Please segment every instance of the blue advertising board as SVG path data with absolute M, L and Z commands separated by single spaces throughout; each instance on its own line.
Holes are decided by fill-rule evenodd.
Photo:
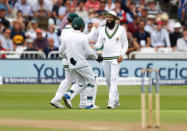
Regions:
M 29 81 L 31 83 L 36 83 L 48 80 L 54 81 L 58 83 L 65 77 L 65 72 L 62 65 L 61 60 L 0 60 L 0 76 L 1 76 L 11 83 L 10 80 L 17 82 L 20 77 L 23 82 L 23 83 Z M 126 60 L 121 63 L 120 67 L 119 76 L 123 78 L 124 77 L 141 77 L 141 69 L 146 68 L 155 68 L 159 69 L 159 75 L 161 80 L 186 80 L 187 78 L 187 60 Z M 92 60 L 89 61 L 95 73 L 100 77 L 104 77 L 103 69 L 102 68 L 102 64 L 101 64 L 96 61 L 91 61 Z M 5 81 L 4 79 L 4 83 L 6 83 Z

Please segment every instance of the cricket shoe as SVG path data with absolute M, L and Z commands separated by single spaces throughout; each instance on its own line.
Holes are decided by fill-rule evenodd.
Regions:
M 96 109 L 100 109 L 100 107 L 96 105 L 95 104 L 93 108 Z
M 66 93 L 63 97 L 64 103 L 67 108 L 72 108 L 71 99 L 70 101 L 70 96 L 67 94 Z
M 93 110 L 98 109 L 99 109 L 98 106 L 96 106 L 92 104 L 93 105 L 87 106 L 86 105 L 85 109 L 95 109 Z
M 82 109 L 100 109 L 100 107 L 96 105 L 85 106 L 79 105 L 79 108 Z
M 82 104 L 80 105 L 79 106 L 80 109 L 85 109 L 86 105 L 85 107 L 85 104 Z
M 109 109 L 114 109 L 116 107 L 112 104 L 110 104 L 106 107 Z
M 64 108 L 64 106 L 62 105 L 60 100 L 56 100 L 53 98 L 50 103 L 51 105 L 57 108 Z
M 118 103 L 115 103 L 115 107 L 121 106 L 120 105 L 119 101 Z

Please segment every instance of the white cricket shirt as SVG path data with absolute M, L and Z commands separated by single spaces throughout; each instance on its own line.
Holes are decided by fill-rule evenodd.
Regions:
M 128 48 L 128 42 L 127 38 L 126 31 L 123 27 L 117 24 L 116 24 L 114 28 L 111 30 L 107 27 L 105 26 L 101 28 L 99 35 L 97 44 L 95 46 L 96 49 L 103 47 L 103 52 L 102 56 L 104 57 L 104 60 L 108 60 L 117 59 L 120 55 L 124 56 L 125 55 Z
M 67 59 L 70 64 L 70 59 L 72 58 L 77 61 L 76 65 L 69 64 L 69 68 L 74 69 L 84 67 L 89 65 L 87 61 L 86 60 L 86 55 L 88 55 L 94 59 L 96 59 L 98 58 L 95 51 L 93 51 L 89 45 L 88 39 L 85 34 L 77 30 L 75 30 L 65 36 L 62 40 L 62 43 L 60 49 L 60 53 L 61 53 L 66 56 Z

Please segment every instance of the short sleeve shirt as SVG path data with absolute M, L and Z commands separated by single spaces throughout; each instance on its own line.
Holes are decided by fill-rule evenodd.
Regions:
M 144 33 L 139 33 L 141 32 L 137 31 L 133 34 L 133 38 L 136 38 L 138 43 L 142 46 L 146 46 L 147 40 L 147 38 L 150 38 L 150 34 L 148 32 L 144 31 Z
M 24 45 L 24 42 L 26 38 L 25 34 L 22 32 L 14 32 L 14 30 L 11 34 L 11 38 L 14 44 L 19 45 Z

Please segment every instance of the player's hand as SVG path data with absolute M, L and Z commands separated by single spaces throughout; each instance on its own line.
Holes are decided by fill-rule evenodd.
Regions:
M 95 47 L 94 45 L 90 45 L 90 46 L 93 50 Z
M 120 55 L 117 60 L 119 64 L 120 63 L 123 61 L 123 57 L 124 56 Z
M 98 54 L 98 59 L 95 61 L 98 61 L 100 64 L 103 60 L 103 58 L 101 54 Z
M 76 61 L 74 58 L 70 58 L 70 62 L 72 65 L 76 65 L 77 62 Z
M 94 24 L 93 22 L 93 27 L 97 28 L 99 25 L 98 21 L 97 23 L 96 21 Z

